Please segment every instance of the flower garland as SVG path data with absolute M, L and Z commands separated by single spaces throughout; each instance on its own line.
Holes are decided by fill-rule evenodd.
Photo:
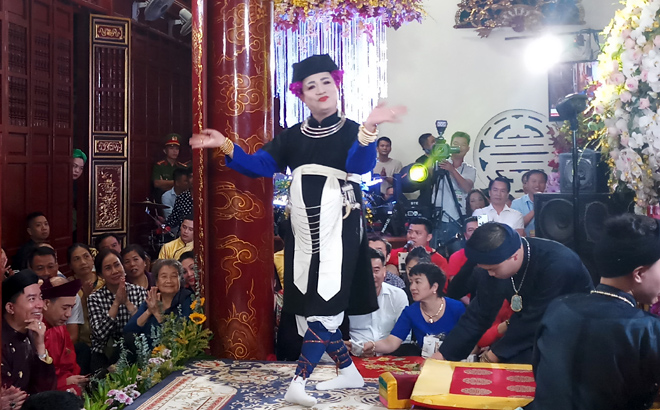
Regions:
M 597 133 L 601 139 L 603 152 L 609 154 L 608 162 L 613 172 L 610 181 L 613 190 L 626 186 L 636 193 L 636 212 L 644 212 L 648 204 L 657 204 L 660 185 L 660 86 L 660 0 L 627 0 L 625 7 L 617 12 L 614 18 L 604 32 L 608 37 L 599 60 L 598 72 L 602 83 L 595 93 L 595 99 L 592 104 L 594 112 L 589 128 Z
M 274 21 L 276 30 L 296 29 L 300 22 L 309 21 L 330 21 L 343 24 L 358 19 L 366 19 L 380 16 L 385 26 L 397 29 L 405 23 L 415 21 L 420 22 L 425 14 L 422 4 L 422 0 L 274 0 L 274 6 L 275 16 Z M 369 32 L 370 26 L 366 23 L 363 28 L 365 32 Z

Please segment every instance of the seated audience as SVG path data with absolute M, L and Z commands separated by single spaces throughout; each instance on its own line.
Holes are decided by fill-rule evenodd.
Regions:
M 177 260 L 183 253 L 193 251 L 194 242 L 193 215 L 187 215 L 182 219 L 180 231 L 180 236 L 172 241 L 163 245 L 159 253 L 159 259 L 173 259 Z
M 572 293 L 588 293 L 593 287 L 590 276 L 577 254 L 560 243 L 536 238 L 523 238 L 508 225 L 497 223 L 486 223 L 475 230 L 465 248 L 465 253 L 469 261 L 488 272 L 488 276 L 478 281 L 478 296 L 472 299 L 465 314 L 443 343 L 434 358 L 455 361 L 465 359 L 482 336 L 493 323 L 505 299 L 510 303 L 513 313 L 507 330 L 503 337 L 492 345 L 491 349 L 481 354 L 481 360 L 487 362 L 531 363 L 534 335 L 547 306 L 557 297 Z
M 407 255 L 405 261 L 405 269 L 404 278 L 406 286 L 404 289 L 407 295 L 410 304 L 414 303 L 412 295 L 410 292 L 410 285 L 411 281 L 410 276 L 410 270 L 415 266 L 420 263 L 432 263 L 429 253 L 422 247 L 414 247 Z
M 188 289 L 195 293 L 196 289 L 196 282 L 197 280 L 195 270 L 195 257 L 194 252 L 190 251 L 184 253 L 180 256 L 179 261 L 182 265 L 184 270 L 183 282 L 183 286 Z
M 162 214 L 163 218 L 168 218 L 174 207 L 177 197 L 185 191 L 190 189 L 189 178 L 190 170 L 183 168 L 176 168 L 173 172 L 173 187 L 164 193 L 161 198 L 161 203 L 170 207 L 162 210 Z
M 120 349 L 113 347 L 110 341 L 118 342 L 122 337 L 123 328 L 137 311 L 138 307 L 146 298 L 146 289 L 126 282 L 125 273 L 119 253 L 112 249 L 105 249 L 98 254 L 95 260 L 96 272 L 101 274 L 105 282 L 104 286 L 90 295 L 88 299 L 88 305 L 91 329 L 92 351 L 91 372 L 113 363 L 117 360 Z M 110 350 L 111 355 L 105 353 L 106 349 Z
M 47 391 L 30 396 L 25 402 L 20 410 L 82 410 L 84 404 L 81 398 L 72 393 L 59 391 Z
M 193 201 L 190 189 L 193 183 L 193 177 L 191 169 L 187 169 L 188 183 L 189 188 L 177 196 L 171 214 L 166 219 L 162 218 L 160 219 L 163 223 L 171 228 L 173 232 L 178 232 L 183 221 L 186 216 L 193 214 Z
M 524 195 L 520 198 L 513 200 L 511 208 L 518 211 L 523 215 L 523 219 L 525 226 L 525 232 L 526 236 L 535 236 L 534 213 L 534 195 L 537 193 L 541 193 L 545 192 L 548 176 L 543 170 L 532 170 L 523 174 L 522 179 Z
M 95 246 L 97 251 L 100 252 L 105 249 L 111 249 L 117 252 L 117 253 L 121 253 L 122 247 L 121 243 L 121 239 L 116 235 L 112 233 L 104 233 L 97 237 L 95 241 Z
M 31 239 L 19 249 L 12 259 L 12 267 L 17 271 L 28 268 L 28 258 L 33 248 L 42 243 L 47 242 L 50 234 L 50 227 L 47 219 L 43 213 L 39 212 L 34 212 L 29 214 L 26 218 L 27 232 Z
M 155 285 L 155 280 L 152 274 L 147 271 L 147 264 L 149 263 L 149 259 L 146 253 L 142 247 L 135 244 L 129 245 L 121 251 L 121 255 L 126 275 L 126 281 L 129 283 L 140 286 L 148 290 Z
M 422 355 L 428 357 L 432 355 L 448 333 L 452 330 L 465 310 L 465 306 L 461 302 L 442 296 L 442 289 L 445 284 L 445 276 L 441 269 L 432 263 L 419 263 L 410 270 L 411 283 L 410 287 L 415 303 L 405 308 L 392 330 L 390 335 L 383 339 L 365 343 L 364 350 L 366 356 L 381 353 L 387 354 L 395 351 L 412 331 L 414 339 L 422 349 Z
M 536 384 L 535 399 L 526 408 L 531 410 L 546 409 L 648 409 L 657 397 L 660 380 L 660 346 L 658 342 L 660 322 L 656 316 L 635 307 L 639 304 L 654 304 L 660 294 L 660 226 L 657 220 L 645 216 L 625 214 L 606 221 L 602 235 L 595 245 L 594 254 L 597 271 L 601 277 L 600 284 L 588 294 L 576 294 L 556 299 L 548 307 L 537 331 L 532 362 Z
M 498 177 L 490 181 L 489 186 L 490 205 L 484 208 L 478 209 L 473 212 L 471 216 L 487 215 L 489 222 L 497 222 L 505 224 L 517 231 L 521 236 L 525 236 L 523 217 L 521 213 L 510 208 L 507 203 L 511 186 L 509 181 L 504 177 Z
M 374 236 L 369 238 L 369 246 L 370 248 L 379 250 L 384 256 L 386 261 L 389 259 L 392 246 L 387 240 L 380 236 Z M 385 283 L 396 287 L 401 289 L 405 288 L 405 283 L 403 279 L 399 276 L 392 273 L 386 270 Z
M 447 277 L 449 281 L 456 275 L 463 265 L 467 262 L 467 258 L 465 256 L 465 250 L 466 249 L 462 248 L 452 254 L 449 259 L 448 264 L 446 271 Z M 464 231 L 464 237 L 465 241 L 469 240 L 473 232 L 478 228 L 478 222 L 476 217 L 469 217 L 465 219 L 463 227 Z
M 378 310 L 369 314 L 361 315 L 349 315 L 349 327 L 350 341 L 345 342 L 354 355 L 359 352 L 366 342 L 383 339 L 389 335 L 397 320 L 403 311 L 408 305 L 408 301 L 404 291 L 396 287 L 390 285 L 384 282 L 386 270 L 384 265 L 385 257 L 379 250 L 370 248 L 370 255 L 379 308 Z M 359 346 L 361 349 L 353 349 L 354 346 Z
M 185 317 L 190 315 L 193 292 L 180 286 L 184 273 L 181 263 L 171 259 L 164 259 L 154 263 L 154 273 L 156 280 L 156 285 L 147 292 L 146 300 L 140 305 L 137 312 L 133 315 L 124 328 L 124 332 L 144 334 L 152 345 L 152 328 L 160 326 L 166 316 L 172 313 Z
M 403 274 L 405 258 L 409 249 L 419 246 L 423 247 L 431 256 L 432 262 L 442 269 L 446 269 L 447 265 L 447 260 L 428 245 L 432 239 L 432 223 L 429 219 L 422 217 L 411 219 L 408 229 L 406 239 L 409 242 L 403 247 L 392 250 L 390 257 L 387 262 L 387 269 L 394 274 Z
M 482 190 L 478 189 L 472 189 L 468 194 L 466 202 L 466 217 L 471 217 L 474 211 L 478 209 L 484 208 L 490 205 L 490 203 L 488 199 Z
M 28 265 L 43 281 L 56 277 L 66 278 L 63 274 L 58 271 L 58 264 L 55 250 L 48 244 L 43 243 L 34 248 L 28 259 Z M 72 312 L 66 324 L 66 328 L 69 333 L 73 343 L 77 342 L 79 334 L 79 325 L 84 324 L 84 316 L 81 298 L 76 296 L 75 304 Z
M 69 282 L 65 278 L 55 277 L 44 281 L 41 288 L 44 305 L 43 309 L 46 327 L 45 340 L 45 345 L 52 358 L 56 373 L 58 390 L 67 391 L 80 395 L 84 386 L 88 381 L 88 377 L 80 375 L 80 368 L 77 363 L 74 345 L 64 325 L 70 317 L 76 301 L 77 294 L 81 287 L 80 279 Z
M 56 389 L 56 375 L 52 360 L 45 346 L 44 337 L 46 326 L 42 321 L 44 303 L 42 299 L 38 276 L 28 268 L 2 281 L 3 318 L 2 323 L 2 356 L 1 371 L 2 383 L 4 387 L 14 386 L 29 394 Z

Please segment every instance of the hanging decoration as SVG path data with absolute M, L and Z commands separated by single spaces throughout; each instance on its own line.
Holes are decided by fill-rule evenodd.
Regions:
M 617 11 L 616 15 L 604 32 L 607 37 L 607 41 L 599 58 L 598 74 L 601 82 L 592 105 L 594 112 L 589 128 L 599 133 L 604 153 L 609 153 L 609 165 L 612 170 L 610 182 L 612 189 L 631 188 L 636 194 L 636 212 L 645 214 L 647 206 L 657 204 L 660 183 L 660 78 L 660 0 L 628 0 L 622 10 Z
M 329 54 L 344 73 L 343 80 L 340 90 L 341 112 L 351 119 L 360 122 L 366 119 L 371 110 L 379 100 L 387 97 L 387 80 L 386 71 L 387 63 L 386 28 L 382 18 L 363 18 L 343 23 L 312 20 L 298 21 L 296 28 L 274 31 L 275 55 L 275 98 L 279 100 L 279 124 L 285 128 L 302 121 L 309 116 L 309 112 L 300 99 L 287 90 L 292 76 L 292 65 L 314 54 Z
M 538 30 L 544 25 L 571 25 L 584 24 L 584 10 L 579 0 L 461 0 L 455 19 L 456 23 L 454 28 L 475 28 L 480 37 L 488 37 L 494 28 L 511 27 L 515 32 L 532 31 Z
M 315 23 L 324 21 L 344 24 L 357 20 L 366 20 L 374 18 L 380 18 L 384 26 L 397 29 L 405 23 L 415 21 L 420 22 L 425 14 L 422 4 L 422 0 L 274 0 L 275 29 L 280 30 L 296 30 L 301 22 Z M 369 32 L 373 28 L 364 23 L 362 26 L 358 27 L 360 32 Z

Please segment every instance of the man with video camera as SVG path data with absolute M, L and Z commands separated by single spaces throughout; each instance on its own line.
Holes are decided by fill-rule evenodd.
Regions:
M 466 132 L 456 132 L 451 136 L 449 148 L 442 137 L 447 125 L 446 121 L 440 120 L 436 122 L 436 127 L 440 136 L 436 139 L 430 134 L 425 134 L 420 137 L 420 143 L 425 151 L 425 155 L 417 159 L 417 163 L 423 164 L 427 169 L 429 176 L 420 190 L 419 203 L 430 206 L 434 210 L 433 217 L 434 226 L 432 248 L 441 245 L 449 245 L 450 248 L 459 247 L 458 241 L 450 242 L 462 229 L 462 220 L 465 214 L 465 201 L 468 193 L 473 188 L 477 169 L 463 161 L 469 149 L 470 137 Z M 449 254 L 458 249 L 448 249 Z

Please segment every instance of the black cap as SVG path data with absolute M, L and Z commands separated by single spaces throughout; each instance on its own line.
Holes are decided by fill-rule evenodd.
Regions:
M 2 302 L 3 306 L 7 303 L 17 294 L 22 293 L 25 287 L 35 284 L 38 284 L 39 279 L 35 272 L 30 269 L 24 269 L 6 279 L 2 283 Z
M 331 58 L 328 54 L 324 54 L 320 55 L 313 55 L 299 62 L 293 64 L 293 71 L 292 82 L 300 82 L 311 75 L 324 72 L 331 72 L 339 69 L 335 62 Z

